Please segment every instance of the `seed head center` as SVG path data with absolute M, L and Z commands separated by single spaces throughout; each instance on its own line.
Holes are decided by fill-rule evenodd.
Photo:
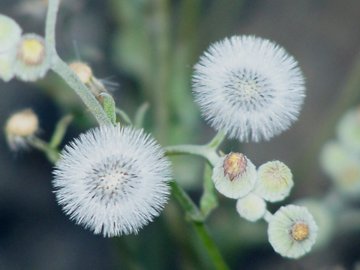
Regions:
M 120 182 L 121 184 L 121 179 L 116 175 L 112 174 L 111 174 L 101 177 L 101 183 L 98 187 L 106 191 L 112 191 L 116 190 L 116 189 Z

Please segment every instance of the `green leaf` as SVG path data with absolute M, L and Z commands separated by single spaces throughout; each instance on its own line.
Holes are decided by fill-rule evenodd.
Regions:
M 115 102 L 113 98 L 110 94 L 104 92 L 99 95 L 101 96 L 103 100 L 102 101 L 104 110 L 108 118 L 110 119 L 111 123 L 115 124 L 116 122 L 116 106 Z
M 55 149 L 60 145 L 63 139 L 67 129 L 69 125 L 73 119 L 73 116 L 71 115 L 67 115 L 61 119 L 60 120 L 57 124 L 55 128 L 54 132 L 52 136 L 49 144 L 50 148 Z
M 147 102 L 145 102 L 138 108 L 136 112 L 135 117 L 134 123 L 135 127 L 140 128 L 142 128 L 144 125 L 144 119 L 149 108 L 149 103 Z
M 214 209 L 218 206 L 218 200 L 214 186 L 214 185 L 211 178 L 212 172 L 212 168 L 209 164 L 205 164 L 204 173 L 203 192 L 202 196 L 200 200 L 200 209 L 204 217 L 206 218 L 212 211 Z

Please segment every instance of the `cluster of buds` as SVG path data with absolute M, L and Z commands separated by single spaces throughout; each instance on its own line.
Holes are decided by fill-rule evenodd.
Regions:
M 24 81 L 35 81 L 44 77 L 50 67 L 50 57 L 47 55 L 44 38 L 35 34 L 26 34 L 22 35 L 22 30 L 18 24 L 12 19 L 4 15 L 0 14 L 0 77 L 3 81 L 8 82 L 15 76 Z
M 273 215 L 267 211 L 267 207 L 266 202 L 278 202 L 284 200 L 289 194 L 294 184 L 291 171 L 283 162 L 277 161 L 270 161 L 262 165 L 257 169 L 255 165 L 244 155 L 240 153 L 229 153 L 229 154 L 219 158 L 214 167 L 212 178 L 216 189 L 225 196 L 233 199 L 237 199 L 236 208 L 239 215 L 249 221 L 254 222 L 263 218 L 269 223 L 268 234 L 270 244 L 273 246 L 274 250 L 283 256 L 291 258 L 297 258 L 309 252 L 315 242 L 317 234 L 317 226 L 312 216 L 305 207 L 290 205 L 281 208 Z

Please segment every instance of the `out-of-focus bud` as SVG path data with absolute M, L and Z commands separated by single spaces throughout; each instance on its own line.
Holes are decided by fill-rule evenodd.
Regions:
M 44 77 L 50 67 L 50 61 L 48 56 L 47 56 L 44 39 L 42 37 L 35 34 L 25 34 L 22 38 L 19 44 L 15 66 L 15 75 L 19 78 L 24 81 L 35 81 Z
M 30 109 L 25 109 L 14 114 L 7 120 L 5 128 L 5 132 L 8 143 L 11 149 L 15 151 L 21 149 L 27 148 L 29 140 L 35 136 L 39 129 L 39 123 L 37 115 Z

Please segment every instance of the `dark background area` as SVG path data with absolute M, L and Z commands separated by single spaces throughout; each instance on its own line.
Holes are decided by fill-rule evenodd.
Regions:
M 227 151 L 240 149 L 257 165 L 275 158 L 284 161 L 294 172 L 295 186 L 289 201 L 304 197 L 321 197 L 332 187 L 320 169 L 318 163 L 319 150 L 327 138 L 334 137 L 336 119 L 350 106 L 359 103 L 360 86 L 356 92 L 349 91 L 349 77 L 356 86 L 356 67 L 359 63 L 360 35 L 360 1 L 313 0 L 237 1 L 233 0 L 217 1 L 204 1 L 201 9 L 208 15 L 200 19 L 194 56 L 186 65 L 189 73 L 197 58 L 210 43 L 235 34 L 251 34 L 273 40 L 285 47 L 298 61 L 306 77 L 307 95 L 299 120 L 287 131 L 269 142 L 242 144 L 230 140 L 223 146 Z M 127 269 L 135 265 L 135 269 L 193 269 L 188 260 L 194 259 L 188 253 L 189 247 L 184 243 L 194 236 L 186 224 L 173 224 L 171 213 L 177 206 L 171 203 L 167 208 L 167 213 L 142 230 L 138 236 L 127 236 L 117 240 L 97 236 L 70 221 L 62 212 L 55 200 L 51 184 L 51 165 L 42 154 L 35 151 L 12 153 L 6 145 L 5 135 L 0 137 L 0 269 L 95 269 Z M 132 114 L 141 103 L 146 100 L 135 77 L 116 63 L 114 59 L 113 45 L 115 33 L 119 31 L 111 1 L 85 0 L 78 1 L 64 0 L 60 9 L 57 37 L 57 49 L 64 60 L 81 59 L 92 64 L 95 74 L 100 78 L 109 78 L 119 85 L 113 94 L 118 105 Z M 266 227 L 261 223 L 253 225 L 239 218 L 229 200 L 221 198 L 219 208 L 210 219 L 209 226 L 227 259 L 235 269 L 353 269 L 360 258 L 360 234 L 338 232 L 327 248 L 312 253 L 297 261 L 284 259 L 275 253 L 266 239 Z M 49 138 L 57 121 L 70 110 L 76 113 L 79 119 L 83 119 L 86 112 L 81 112 L 78 97 L 67 89 L 54 75 L 50 74 L 46 79 L 37 83 L 25 83 L 15 80 L 6 84 L 0 81 L 0 125 L 4 126 L 9 115 L 19 109 L 31 108 L 38 114 L 41 125 L 41 138 Z M 40 0 L 26 0 L 22 1 L 0 0 L 0 12 L 14 18 L 22 27 L 24 32 L 43 34 L 45 7 Z M 189 135 L 191 142 L 205 142 L 215 134 L 201 119 L 195 106 L 199 130 L 196 136 Z M 94 124 L 91 120 L 87 121 L 75 120 L 66 137 L 66 142 Z M 199 196 L 198 184 L 191 184 L 195 177 L 184 171 L 184 186 L 188 187 L 195 199 Z M 257 239 L 244 240 L 237 233 L 242 227 L 245 232 L 250 227 L 257 232 Z M 232 240 L 231 244 L 227 243 L 221 230 L 225 231 Z M 173 230 L 184 230 L 179 238 L 173 236 Z M 182 1 L 172 1 L 170 5 L 177 7 Z M 173 17 L 174 23 L 182 17 Z M 131 257 L 140 263 L 132 262 Z M 189 75 L 188 84 L 191 92 Z

